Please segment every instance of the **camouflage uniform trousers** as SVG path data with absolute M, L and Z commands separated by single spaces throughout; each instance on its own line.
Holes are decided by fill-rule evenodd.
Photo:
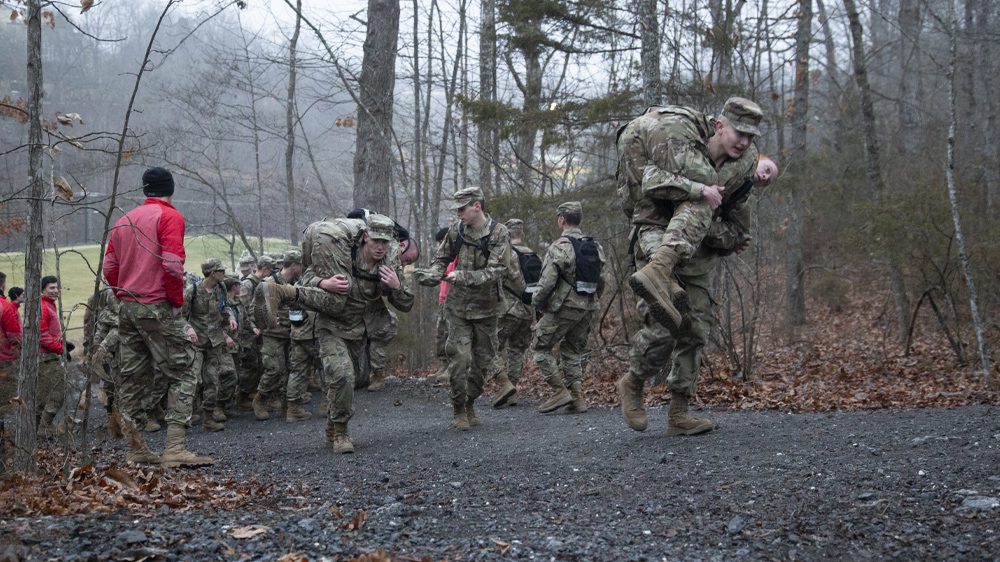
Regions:
M 366 314 L 365 324 L 368 337 L 368 363 L 371 373 L 384 373 L 388 364 L 387 351 L 388 346 L 398 333 L 398 319 L 396 314 L 387 308 L 382 308 Z
M 453 314 L 447 314 L 448 335 L 446 350 L 449 359 L 448 368 L 451 401 L 453 405 L 462 405 L 477 398 L 482 394 L 485 381 L 495 375 L 497 364 L 495 360 L 498 348 L 497 317 L 493 316 L 479 319 L 466 319 Z
M 441 362 L 442 366 L 446 366 L 448 361 L 446 346 L 447 342 L 448 332 L 447 317 L 443 304 L 439 309 L 436 324 L 436 342 L 435 353 L 437 358 Z
M 671 392 L 678 392 L 690 398 L 695 394 L 704 347 L 708 339 L 713 319 L 713 301 L 709 292 L 710 273 L 699 275 L 685 275 L 681 269 L 677 274 L 689 297 L 691 327 L 675 339 L 667 329 L 649 315 L 648 307 L 642 299 L 638 299 L 638 309 L 643 320 L 643 325 L 633 339 L 629 353 L 631 374 L 644 381 L 656 377 L 667 364 L 672 365 L 666 382 Z M 644 227 L 640 230 L 636 260 L 638 269 L 647 263 L 645 257 L 655 249 L 662 239 L 662 227 Z
M 0 362 L 0 417 L 4 417 L 11 414 L 15 411 L 15 405 L 9 400 L 18 394 L 17 388 L 20 364 L 19 358 L 14 360 Z
M 193 370 L 200 375 L 202 394 L 201 408 L 209 412 L 217 408 L 224 408 L 234 400 L 237 384 L 237 377 L 232 354 L 227 346 L 224 344 L 210 347 L 195 347 L 195 356 L 193 364 Z
M 505 354 L 506 361 L 501 363 L 500 371 L 505 371 L 509 380 L 517 386 L 523 372 L 524 354 L 530 346 L 532 340 L 531 319 L 524 319 L 511 315 L 505 315 L 500 319 L 498 331 L 498 360 L 502 361 Z
M 240 393 L 247 396 L 251 395 L 256 392 L 262 375 L 262 367 L 260 349 L 253 338 L 249 344 L 241 344 L 237 353 L 236 362 L 238 373 L 238 385 Z
M 310 376 L 314 369 L 322 369 L 323 367 L 319 352 L 319 347 L 316 339 L 306 340 L 292 339 L 289 355 L 289 375 L 286 392 L 288 403 L 307 404 L 311 397 L 308 387 Z
M 550 383 L 559 379 L 559 370 L 563 373 L 562 382 L 567 388 L 576 382 L 582 382 L 583 376 L 582 362 L 587 346 L 594 311 L 563 306 L 556 313 L 546 312 L 536 325 L 535 335 L 532 344 L 533 360 L 538 366 L 543 379 Z M 558 343 L 560 356 L 558 364 L 551 352 Z
M 119 376 L 116 399 L 123 418 L 126 422 L 139 428 L 144 427 L 148 420 L 146 407 L 154 393 L 154 369 L 158 369 L 161 376 L 165 378 L 168 409 L 165 419 L 169 425 L 189 426 L 198 382 L 198 374 L 193 370 L 194 350 L 184 332 L 185 321 L 173 316 L 170 304 L 165 302 L 146 304 L 130 301 L 121 301 L 119 326 Z
M 257 391 L 261 396 L 269 398 L 283 398 L 283 392 L 287 384 L 288 370 L 288 356 L 290 348 L 290 339 L 263 335 L 260 351 L 262 360 L 263 372 L 257 387 Z
M 354 382 L 361 365 L 362 356 L 365 352 L 366 338 L 356 339 L 344 339 L 320 317 L 316 325 L 316 335 L 322 369 L 322 381 L 329 407 L 326 427 L 331 428 L 334 423 L 348 423 L 353 415 Z
M 712 223 L 713 212 L 708 203 L 703 201 L 685 201 L 678 204 L 665 231 L 662 235 L 660 244 L 673 248 L 682 259 L 690 258 L 707 234 Z M 652 229 L 659 230 L 661 227 L 644 227 L 644 229 Z
M 59 355 L 45 352 L 40 354 L 38 372 L 38 393 L 36 397 L 36 416 L 41 416 L 43 412 L 54 416 L 62 408 L 66 391 L 66 383 L 63 369 L 60 364 Z

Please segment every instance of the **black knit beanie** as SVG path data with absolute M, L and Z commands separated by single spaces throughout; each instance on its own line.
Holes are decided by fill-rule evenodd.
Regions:
M 161 167 L 154 167 L 146 170 L 142 177 L 142 182 L 143 192 L 146 196 L 153 197 L 165 197 L 172 196 L 174 192 L 174 181 L 171 173 L 167 170 Z

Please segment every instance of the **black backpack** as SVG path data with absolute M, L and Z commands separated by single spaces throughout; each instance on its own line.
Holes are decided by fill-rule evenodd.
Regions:
M 591 237 L 570 237 L 565 237 L 572 243 L 574 251 L 576 268 L 574 289 L 578 295 L 593 295 L 597 293 L 601 276 L 602 265 L 597 242 Z
M 517 255 L 520 269 L 523 278 L 526 285 L 535 285 L 539 282 L 543 265 L 542 260 L 533 251 L 521 252 L 516 245 L 511 247 Z

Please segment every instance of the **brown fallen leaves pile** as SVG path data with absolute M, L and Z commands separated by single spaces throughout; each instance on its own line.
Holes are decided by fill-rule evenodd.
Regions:
M 41 448 L 38 457 L 38 471 L 34 474 L 12 474 L 0 480 L 0 518 L 31 515 L 67 515 L 114 511 L 125 509 L 138 515 L 151 514 L 163 506 L 178 510 L 213 508 L 231 510 L 245 505 L 255 498 L 265 496 L 270 488 L 259 483 L 243 481 L 219 481 L 197 472 L 137 468 L 112 465 L 105 467 L 70 462 L 68 466 L 77 466 L 65 477 L 62 469 L 63 459 L 59 452 Z

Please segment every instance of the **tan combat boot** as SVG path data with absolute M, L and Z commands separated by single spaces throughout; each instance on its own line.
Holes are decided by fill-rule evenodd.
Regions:
M 510 380 L 506 373 L 501 372 L 495 377 L 500 386 L 500 388 L 492 404 L 492 408 L 499 408 L 505 405 L 516 392 L 516 388 Z
M 154 433 L 159 431 L 163 428 L 157 421 L 156 419 L 150 418 L 146 423 L 144 429 L 145 432 Z
M 635 294 L 645 300 L 653 317 L 673 334 L 684 325 L 685 319 L 675 304 L 675 300 L 687 309 L 687 296 L 673 278 L 673 270 L 680 257 L 673 248 L 666 246 L 660 246 L 651 257 L 649 263 L 630 277 L 629 283 Z
M 549 413 L 569 404 L 574 400 L 570 392 L 565 386 L 559 376 L 556 376 L 552 379 L 546 381 L 556 392 L 551 396 L 542 404 L 536 409 L 540 413 Z
M 450 386 L 450 377 L 447 366 L 443 366 L 434 376 L 436 386 Z
M 212 410 L 211 415 L 212 419 L 217 422 L 224 422 L 228 420 L 227 416 L 226 416 L 223 408 L 218 406 Z
M 199 456 L 192 452 L 187 450 L 185 446 L 185 427 L 178 425 L 168 425 L 166 437 L 166 448 L 160 460 L 160 465 L 166 468 L 179 467 L 196 467 L 201 466 L 212 465 L 216 462 L 211 458 L 206 456 Z
M 466 416 L 469 426 L 472 427 L 479 426 L 481 422 L 476 413 L 474 409 L 474 400 L 470 399 L 466 405 Z
M 342 454 L 350 454 L 354 453 L 353 443 L 348 435 L 346 423 L 333 423 L 332 427 L 328 427 L 326 434 L 327 441 L 333 448 L 335 453 Z
M 221 422 L 216 420 L 215 418 L 210 412 L 206 411 L 203 418 L 203 427 L 206 432 L 216 432 L 221 431 L 225 429 L 225 425 Z
M 257 393 L 252 401 L 252 405 L 256 419 L 259 421 L 269 420 L 270 416 L 269 411 L 264 399 L 260 393 Z
M 639 379 L 630 372 L 622 376 L 616 383 L 623 415 L 630 428 L 637 431 L 645 431 L 648 426 L 648 420 L 644 407 L 643 391 L 644 381 Z
M 573 400 L 572 401 L 567 408 L 567 411 L 573 413 L 583 413 L 589 410 L 585 396 L 582 390 L 582 383 L 578 381 L 571 384 L 569 389 Z
M 310 419 L 313 415 L 309 411 L 300 404 L 294 403 L 289 403 L 286 415 L 286 422 L 297 422 Z
M 671 436 L 683 435 L 688 436 L 696 435 L 711 431 L 714 427 L 713 423 L 708 419 L 692 417 L 688 413 L 688 397 L 678 392 L 672 392 L 668 414 L 667 427 L 667 434 Z
M 369 383 L 367 387 L 367 391 L 371 392 L 375 392 L 379 391 L 383 389 L 385 385 L 385 376 L 384 372 L 378 371 L 372 371 Z
M 161 458 L 150 450 L 145 442 L 143 434 L 137 428 L 134 423 L 121 419 L 121 427 L 128 440 L 128 446 L 126 454 L 126 462 L 133 464 L 148 464 L 157 465 L 161 463 Z
M 253 410 L 252 399 L 250 395 L 241 393 L 238 402 L 237 407 L 239 411 L 249 411 Z
M 458 430 L 465 431 L 470 429 L 470 425 L 467 413 L 466 404 L 457 404 L 453 406 L 453 427 Z

